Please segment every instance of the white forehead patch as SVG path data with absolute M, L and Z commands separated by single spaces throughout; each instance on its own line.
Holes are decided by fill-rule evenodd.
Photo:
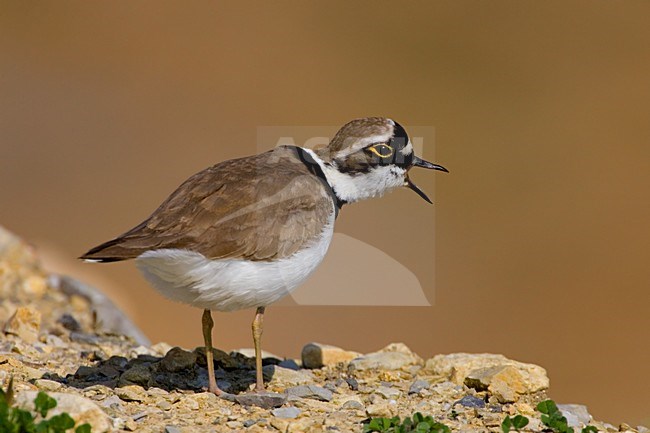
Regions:
M 413 146 L 410 140 L 407 145 L 399 151 L 403 154 L 402 155 L 406 156 L 412 154 L 413 152 Z

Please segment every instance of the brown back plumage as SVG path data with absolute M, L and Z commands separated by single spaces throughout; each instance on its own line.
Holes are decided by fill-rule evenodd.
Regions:
M 135 258 L 147 251 L 159 249 L 185 249 L 198 252 L 211 259 L 239 258 L 257 261 L 280 259 L 291 255 L 318 237 L 332 212 L 334 204 L 327 187 L 320 178 L 312 173 L 313 167 L 301 160 L 300 151 L 291 146 L 283 146 L 258 155 L 222 162 L 200 172 L 189 178 L 174 191 L 147 220 L 115 239 L 93 248 L 80 258 L 105 262 Z

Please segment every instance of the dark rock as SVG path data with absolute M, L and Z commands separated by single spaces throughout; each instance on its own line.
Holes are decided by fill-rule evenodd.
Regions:
M 243 421 L 243 427 L 248 428 L 257 423 L 257 422 L 258 421 L 249 419 L 250 420 L 247 420 Z
M 177 347 L 171 349 L 159 363 L 159 368 L 164 371 L 171 372 L 179 372 L 184 370 L 191 369 L 195 366 L 197 359 L 197 355 L 193 352 L 189 352 Z
M 234 370 L 240 368 L 240 364 L 238 359 L 232 357 L 227 353 L 218 349 L 214 348 L 212 349 L 214 362 L 217 366 L 226 370 Z M 197 364 L 203 367 L 207 367 L 205 352 L 205 347 L 198 347 L 193 351 L 197 356 Z
M 85 380 L 99 373 L 95 367 L 84 366 L 80 366 L 74 374 L 75 378 Z
M 319 386 L 313 385 L 302 385 L 293 387 L 287 389 L 287 395 L 302 398 L 308 398 L 323 401 L 331 401 L 333 395 L 332 391 Z
M 164 433 L 182 433 L 182 430 L 178 427 L 171 425 L 167 425 L 166 427 L 165 425 Z
M 467 395 L 462 398 L 453 404 L 459 404 L 465 407 L 476 408 L 483 408 L 487 405 L 484 400 L 478 397 L 471 395 Z
M 140 354 L 135 358 L 130 360 L 126 366 L 126 370 L 134 366 L 144 364 L 148 365 L 160 362 L 162 359 L 158 357 L 144 354 Z
M 255 359 L 246 356 L 238 352 L 232 352 L 228 355 L 226 355 L 235 368 L 251 370 L 255 370 Z M 225 369 L 227 367 L 222 367 Z
M 263 392 L 261 393 L 254 393 L 237 395 L 235 398 L 236 402 L 244 406 L 257 406 L 266 409 L 282 406 L 286 402 L 287 398 L 286 394 L 281 394 L 269 392 Z
M 120 377 L 119 382 L 120 386 L 135 384 L 143 386 L 148 386 L 152 378 L 152 372 L 149 366 L 144 364 L 140 364 L 132 367 L 124 372 Z
M 100 365 L 102 366 L 97 367 L 98 373 L 108 378 L 112 379 L 117 377 L 120 373 L 115 367 L 108 365 Z
M 70 331 L 80 331 L 81 327 L 79 323 L 71 314 L 66 313 L 62 315 L 61 316 L 57 321 L 60 324 L 66 329 Z
M 126 367 L 128 363 L 128 362 L 127 358 L 120 356 L 112 356 L 104 362 L 105 365 L 109 365 L 114 367 L 122 372 Z
M 287 359 L 282 361 L 277 364 L 280 368 L 281 367 L 293 370 L 299 370 L 300 366 L 292 359 Z
M 278 366 L 283 362 L 283 360 L 273 357 L 264 357 L 266 358 L 262 358 L 262 365 L 265 366 L 269 365 Z M 284 367 L 287 368 L 292 368 L 290 367 Z

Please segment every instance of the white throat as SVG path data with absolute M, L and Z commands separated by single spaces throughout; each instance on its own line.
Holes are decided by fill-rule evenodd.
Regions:
M 304 151 L 309 153 L 319 165 L 323 171 L 328 182 L 339 199 L 349 203 L 374 197 L 378 197 L 393 189 L 404 185 L 406 170 L 397 166 L 378 166 L 367 173 L 359 174 L 349 174 L 340 172 L 334 165 L 324 162 L 316 153 L 309 149 L 303 148 Z

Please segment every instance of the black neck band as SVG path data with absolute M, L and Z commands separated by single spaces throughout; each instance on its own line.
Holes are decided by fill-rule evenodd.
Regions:
M 311 154 L 301 147 L 293 146 L 288 146 L 294 148 L 297 156 L 300 160 L 306 166 L 308 170 L 320 180 L 332 198 L 335 206 L 335 216 L 336 218 L 342 206 L 348 202 L 339 198 L 327 180 L 326 176 L 319 163 L 315 160 Z

